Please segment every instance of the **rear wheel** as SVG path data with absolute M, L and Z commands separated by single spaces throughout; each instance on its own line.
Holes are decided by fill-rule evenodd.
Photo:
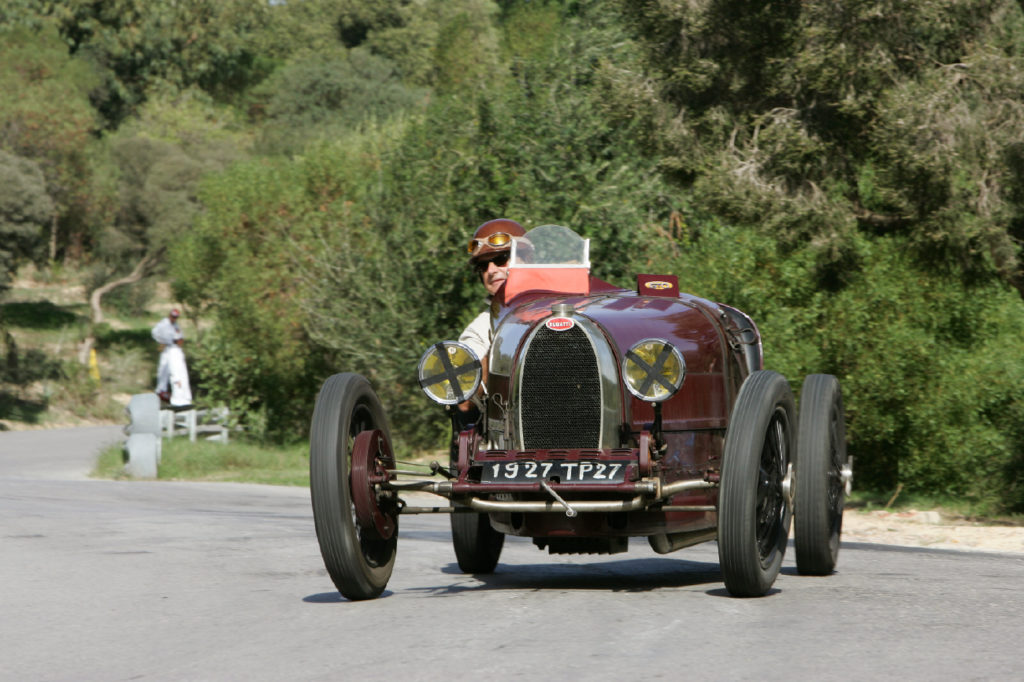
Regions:
M 453 543 L 459 569 L 465 573 L 472 574 L 487 574 L 493 572 L 499 560 L 505 538 L 504 534 L 494 529 L 487 514 L 469 512 L 457 513 L 453 512 L 450 517 Z M 450 448 L 450 471 L 459 472 L 459 461 L 460 435 L 476 426 L 480 421 L 480 411 L 473 405 L 466 411 L 455 409 L 451 411 L 453 431 Z M 473 447 L 469 438 L 465 447 L 469 450 Z
M 452 513 L 451 522 L 453 543 L 459 568 L 465 573 L 484 574 L 493 572 L 499 560 L 504 541 L 504 534 L 494 529 L 491 525 L 488 514 L 472 513 Z
M 830 375 L 817 374 L 806 376 L 801 393 L 797 463 L 794 531 L 797 569 L 804 575 L 827 575 L 832 573 L 836 565 L 839 551 L 846 482 L 843 475 L 843 468 L 846 461 L 845 424 L 841 392 L 838 380 Z
M 788 538 L 791 515 L 791 505 L 787 492 L 789 465 L 794 443 L 794 399 L 786 378 L 772 371 L 756 371 L 749 376 L 742 386 L 728 426 L 723 456 L 719 502 L 719 557 L 726 587 L 731 594 L 738 597 L 763 596 L 771 587 L 779 573 Z
M 378 440 L 389 441 L 389 429 L 382 405 L 366 379 L 358 374 L 344 373 L 328 377 L 317 398 L 311 426 L 310 463 L 311 498 L 317 537 L 327 571 L 341 594 L 353 601 L 378 597 L 390 578 L 395 560 L 397 540 L 397 509 L 395 496 L 370 488 L 352 493 L 353 477 L 360 486 L 370 486 L 369 477 L 377 467 L 373 464 L 379 456 L 367 450 L 361 456 L 360 476 L 352 477 L 352 456 L 358 440 L 365 449 Z M 360 501 L 365 507 L 367 498 L 373 502 L 368 508 L 357 510 L 354 502 Z M 378 431 L 379 438 L 368 438 L 365 432 Z

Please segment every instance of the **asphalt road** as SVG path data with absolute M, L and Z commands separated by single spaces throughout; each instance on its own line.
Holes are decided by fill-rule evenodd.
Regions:
M 509 540 L 496 574 L 480 580 L 457 573 L 446 517 L 403 517 L 395 575 L 382 599 L 350 604 L 335 592 L 319 557 L 307 490 L 249 485 L 95 481 L 84 478 L 100 447 L 121 437 L 117 428 L 0 433 L 0 680 L 450 680 L 454 679 L 539 680 L 705 679 L 710 680 L 1017 680 L 1024 670 L 1024 556 L 844 544 L 837 574 L 826 578 L 798 577 L 790 550 L 774 591 L 763 599 L 735 600 L 723 591 L 714 542 L 660 557 L 639 541 L 625 554 L 601 557 L 549 557 L 524 540 Z

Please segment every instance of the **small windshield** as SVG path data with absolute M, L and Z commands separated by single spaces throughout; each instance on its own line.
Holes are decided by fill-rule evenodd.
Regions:
M 544 225 L 531 230 L 523 237 L 514 240 L 511 254 L 510 267 L 568 267 L 589 268 L 589 240 L 583 238 L 567 227 L 555 225 Z
M 553 225 L 545 225 L 532 229 L 524 236 L 513 240 L 507 279 L 504 288 L 504 298 L 507 303 L 520 294 L 530 292 L 543 292 L 561 294 L 589 294 L 589 242 L 567 227 Z

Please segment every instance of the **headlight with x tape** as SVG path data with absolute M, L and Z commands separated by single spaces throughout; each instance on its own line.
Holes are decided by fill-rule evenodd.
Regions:
M 669 342 L 659 339 L 649 338 L 634 344 L 623 358 L 622 373 L 628 391 L 639 399 L 649 402 L 661 402 L 673 396 L 680 388 L 684 380 L 686 371 L 684 358 L 678 349 Z
M 435 344 L 429 348 L 421 358 L 418 369 L 418 378 L 420 386 L 431 399 L 438 403 L 448 405 L 461 403 L 473 396 L 481 383 L 482 371 L 480 360 L 472 350 L 464 344 L 454 341 L 444 341 Z

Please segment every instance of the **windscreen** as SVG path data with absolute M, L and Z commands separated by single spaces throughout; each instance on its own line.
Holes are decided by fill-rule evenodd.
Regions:
M 512 250 L 510 267 L 536 267 L 540 266 L 589 268 L 589 240 L 583 238 L 567 227 L 555 225 L 545 225 L 530 230 L 525 236 L 514 240 Z
M 559 294 L 589 294 L 589 241 L 581 237 L 569 228 L 555 225 L 546 225 L 535 228 L 522 237 L 515 239 L 513 243 L 507 281 L 504 287 L 504 296 L 506 303 L 524 292 L 545 292 Z

